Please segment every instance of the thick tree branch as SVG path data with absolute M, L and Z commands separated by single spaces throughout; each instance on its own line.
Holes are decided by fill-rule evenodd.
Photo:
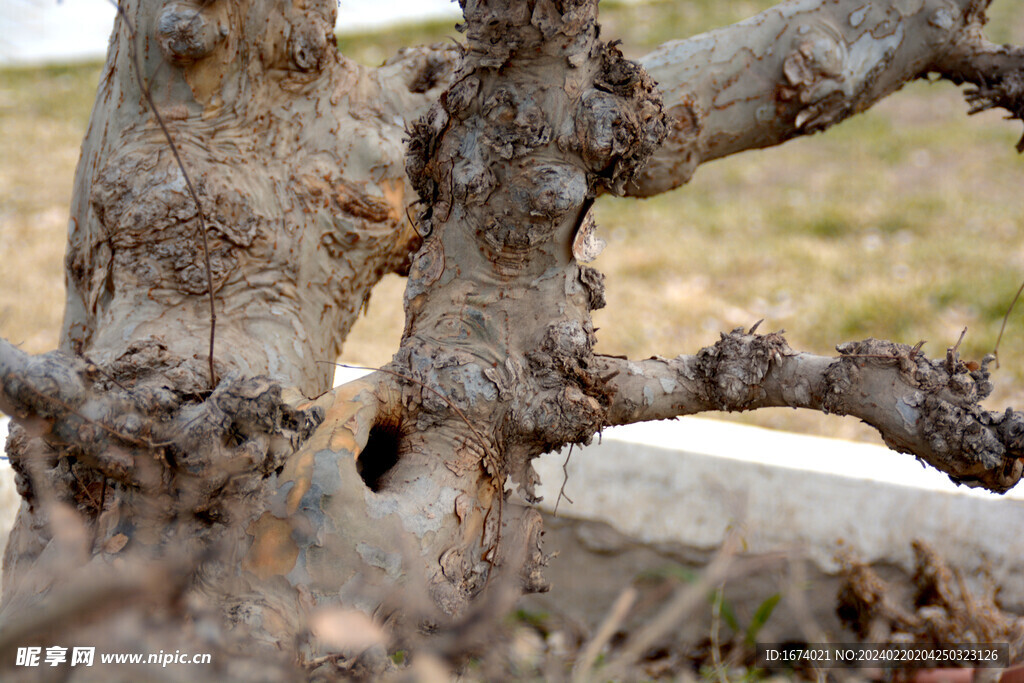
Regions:
M 263 375 L 315 395 L 331 386 L 331 369 L 316 361 L 334 359 L 373 286 L 388 271 L 404 272 L 420 239 L 407 218 L 407 206 L 416 200 L 403 174 L 405 126 L 435 101 L 460 55 L 456 46 L 406 50 L 376 70 L 347 61 L 333 46 L 336 1 L 229 3 L 125 0 L 118 25 L 129 20 L 139 32 L 116 31 L 76 174 L 67 252 L 67 298 L 61 349 L 87 355 L 104 368 L 116 358 L 126 365 L 125 347 L 138 347 L 137 374 L 146 374 L 146 346 L 160 343 L 181 362 L 174 389 L 199 393 L 208 388 L 210 288 L 216 293 L 217 335 L 216 374 Z M 186 182 L 155 117 L 157 111 L 189 176 Z M 208 260 L 196 234 L 200 219 L 208 229 Z M 202 218 L 188 190 L 191 186 L 202 205 Z M 152 91 L 152 107 L 141 92 Z
M 962 362 L 951 348 L 944 361 L 929 361 L 918 348 L 875 339 L 839 345 L 840 356 L 831 358 L 792 351 L 780 334 L 759 335 L 736 330 L 693 356 L 681 356 L 670 360 L 657 358 L 639 362 L 598 356 L 602 372 L 615 375 L 608 381 L 614 396 L 608 418 L 613 425 L 686 415 L 709 410 L 737 411 L 768 407 L 808 408 L 834 414 L 856 416 L 878 429 L 887 445 L 898 451 L 911 454 L 948 474 L 953 481 L 1002 493 L 1017 485 L 1024 467 L 1024 415 L 1020 411 L 989 412 L 978 404 L 991 392 L 987 358 L 981 365 Z
M 986 46 L 979 37 L 988 0 L 928 0 L 875 2 L 790 0 L 740 23 L 687 39 L 667 43 L 640 60 L 662 89 L 670 123 L 669 139 L 629 190 L 637 196 L 650 196 L 686 183 L 700 164 L 745 150 L 773 146 L 802 135 L 818 132 L 866 109 L 909 82 L 931 71 L 946 72 L 952 80 L 977 84 L 976 103 L 1006 107 L 1007 98 L 1019 103 L 1021 86 L 1016 67 L 1020 62 L 1019 49 Z

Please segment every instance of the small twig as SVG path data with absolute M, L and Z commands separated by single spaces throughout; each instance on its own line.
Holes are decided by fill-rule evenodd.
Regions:
M 999 334 L 993 352 L 996 362 L 996 369 L 1000 367 L 998 355 L 998 350 L 1007 324 L 1011 314 L 1024 291 L 1024 283 L 1022 283 L 1010 305 L 1003 319 Z
M 961 345 L 965 337 L 968 330 L 968 327 L 965 326 L 962 331 L 957 341 L 952 350 L 953 355 L 958 354 Z
M 575 445 L 574 443 L 569 445 L 569 450 L 565 460 L 562 465 L 562 469 L 564 477 L 554 508 L 553 515 L 557 517 L 558 507 L 561 499 L 564 498 L 571 504 L 575 502 L 565 494 L 565 489 L 569 476 L 567 469 L 567 466 Z
M 712 661 L 716 678 L 718 679 L 719 683 L 729 683 L 722 660 L 721 653 L 720 633 L 722 604 L 724 600 L 724 593 L 725 581 L 723 580 L 714 593 L 714 599 L 712 603 L 712 619 L 710 636 Z
M 628 585 L 619 595 L 595 634 L 580 651 L 573 673 L 573 683 L 581 683 L 592 679 L 590 674 L 601 651 L 611 639 L 624 621 L 639 594 L 636 588 Z
M 959 349 L 966 335 L 968 329 L 965 325 L 957 341 L 953 347 L 947 349 L 945 370 L 951 375 L 956 374 L 959 362 Z
M 134 67 L 136 80 L 155 118 L 167 141 L 191 197 L 196 204 L 200 235 L 205 265 L 209 297 L 211 325 L 210 330 L 209 356 L 210 389 L 214 389 L 217 384 L 214 359 L 214 352 L 216 321 L 215 297 L 213 284 L 211 263 L 205 215 L 200 200 L 183 163 L 176 145 L 155 103 L 149 87 L 144 78 L 135 48 L 136 31 L 119 0 L 108 0 L 115 8 L 127 27 L 130 43 L 128 47 L 128 53 Z
M 104 474 L 100 476 L 102 476 L 102 485 L 101 492 L 99 509 L 97 515 L 97 523 L 104 510 L 107 491 L 108 485 L 108 477 Z

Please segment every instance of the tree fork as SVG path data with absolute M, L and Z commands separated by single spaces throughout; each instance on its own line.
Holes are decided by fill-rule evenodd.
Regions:
M 1005 491 L 1021 477 L 1021 414 L 978 409 L 988 381 L 986 368 L 928 361 L 917 350 L 875 341 L 844 347 L 838 360 L 792 353 L 781 338 L 738 332 L 693 357 L 633 362 L 594 355 L 590 311 L 603 305 L 603 279 L 583 264 L 599 247 L 589 208 L 602 192 L 649 194 L 686 181 L 697 163 L 826 128 L 926 72 L 970 75 L 969 41 L 954 42 L 981 23 L 978 0 L 892 2 L 791 2 L 726 32 L 670 45 L 647 61 L 667 88 L 670 146 L 643 167 L 665 132 L 661 101 L 650 77 L 597 38 L 594 0 L 466 1 L 468 53 L 456 74 L 457 49 L 410 51 L 376 71 L 352 65 L 329 47 L 335 3 L 185 2 L 125 3 L 134 23 L 152 30 L 112 49 L 77 176 L 68 254 L 68 301 L 63 348 L 91 361 L 60 354 L 33 360 L 0 345 L 4 403 L 37 438 L 13 437 L 11 457 L 41 468 L 60 505 L 32 507 L 39 474 L 26 466 L 20 481 L 27 498 L 6 555 L 7 614 L 37 598 L 22 580 L 35 573 L 39 592 L 62 575 L 54 558 L 70 557 L 49 514 L 71 504 L 96 528 L 73 557 L 95 569 L 148 559 L 181 545 L 193 571 L 186 600 L 221 612 L 245 646 L 310 658 L 327 647 L 306 630 L 311 611 L 340 603 L 375 609 L 396 585 L 427 589 L 432 605 L 407 604 L 412 622 L 463 614 L 486 587 L 543 589 L 539 515 L 506 499 L 507 481 L 533 497 L 532 457 L 562 445 L 587 441 L 605 425 L 664 418 L 698 409 L 793 405 L 861 416 L 880 427 L 887 442 L 938 465 L 959 480 Z M 403 271 L 419 242 L 406 294 L 407 324 L 400 349 L 385 371 L 310 400 L 330 383 L 327 367 L 374 282 L 388 270 Z M 212 281 L 222 310 L 217 338 L 234 353 L 218 356 L 219 390 L 207 394 L 203 344 L 209 283 L 197 260 L 193 207 L 131 74 L 134 49 L 210 218 Z M 442 100 L 411 128 L 410 155 L 403 159 L 402 130 L 449 83 Z M 414 189 L 425 204 L 415 233 L 404 217 Z M 102 453 L 89 440 L 96 431 L 108 438 Z M 881 404 L 859 395 L 882 387 Z M 670 77 L 692 83 L 693 91 L 670 85 Z M 761 50 L 757 69 L 743 56 Z M 170 621 L 187 619 L 165 603 Z

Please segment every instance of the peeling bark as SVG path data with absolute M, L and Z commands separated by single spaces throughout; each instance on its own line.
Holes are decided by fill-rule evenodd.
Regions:
M 603 275 L 585 265 L 601 248 L 590 209 L 599 194 L 651 194 L 685 182 L 700 162 L 827 128 L 926 72 L 976 84 L 975 103 L 1020 112 L 1015 50 L 977 42 L 985 1 L 897 0 L 887 3 L 795 0 L 729 29 L 666 46 L 644 60 L 654 77 L 598 38 L 596 0 L 464 0 L 468 48 L 409 49 L 375 71 L 356 66 L 335 52 L 330 36 L 336 6 L 329 2 L 126 2 L 126 13 L 141 32 L 130 39 L 120 19 L 76 179 L 67 257 L 68 297 L 62 351 L 31 358 L 0 342 L 0 406 L 20 423 L 8 445 L 25 501 L 5 556 L 4 622 L 71 574 L 140 568 L 175 557 L 186 574 L 160 602 L 163 625 L 216 614 L 237 638 L 224 648 L 262 649 L 286 660 L 312 661 L 330 647 L 306 629 L 315 610 L 340 603 L 385 611 L 394 588 L 430 596 L 401 606 L 412 627 L 466 617 L 478 596 L 544 590 L 540 514 L 510 502 L 511 486 L 534 499 L 532 457 L 568 444 L 587 442 L 605 426 L 698 412 L 786 405 L 860 417 L 878 428 L 889 445 L 923 459 L 960 482 L 1004 492 L 1020 479 L 1024 454 L 1024 416 L 980 409 L 990 390 L 986 366 L 968 367 L 951 350 L 944 362 L 929 361 L 918 349 L 872 340 L 840 346 L 837 359 L 795 353 L 781 336 L 734 332 L 696 355 L 637 362 L 595 355 L 591 311 L 604 305 Z M 330 365 L 374 283 L 389 271 L 408 272 L 405 333 L 392 362 L 371 377 L 329 392 Z M 209 222 L 210 273 L 202 262 L 197 208 L 132 72 L 134 50 Z M 218 313 L 215 388 L 206 383 L 209 279 Z
M 197 226 L 197 209 L 135 78 L 131 51 L 136 52 L 147 83 L 199 195 L 207 219 L 218 320 L 218 374 L 267 375 L 314 395 L 330 387 L 331 369 L 317 361 L 333 360 L 373 285 L 387 272 L 403 272 L 419 240 L 406 219 L 406 205 L 414 198 L 405 180 L 403 135 L 411 113 L 427 108 L 459 55 L 456 47 L 408 50 L 377 70 L 366 69 L 343 58 L 334 47 L 335 2 L 329 0 L 301 3 L 174 2 L 125 2 L 125 13 L 140 32 L 130 41 L 125 20 L 120 16 L 77 173 L 67 256 L 68 294 L 62 349 L 87 355 L 100 365 L 133 362 L 124 349 L 162 345 L 183 364 L 175 381 L 179 390 L 206 390 L 198 369 L 210 355 L 201 341 L 208 336 L 207 284 Z M 148 357 L 136 361 L 140 378 L 147 373 Z
M 602 357 L 603 371 L 616 376 L 609 381 L 615 395 L 609 412 L 609 425 L 668 418 L 710 410 L 740 411 L 766 407 L 808 408 L 834 414 L 856 416 L 879 430 L 884 442 L 896 451 L 911 454 L 947 474 L 955 482 L 1003 493 L 1017 484 L 1024 470 L 1024 415 L 1018 411 L 990 412 L 979 405 L 991 393 L 987 357 L 981 365 L 964 363 L 951 348 L 943 361 L 930 361 L 918 348 L 873 339 L 839 345 L 840 356 L 831 358 L 792 351 L 780 334 L 759 335 L 736 330 L 696 355 L 665 359 L 657 358 L 638 362 Z
M 984 10 L 992 0 L 893 0 L 867 3 L 860 0 L 790 0 L 740 23 L 691 38 L 666 43 L 640 61 L 663 90 L 669 121 L 669 138 L 629 190 L 631 195 L 650 196 L 687 183 L 700 164 L 745 150 L 774 146 L 796 137 L 823 131 L 848 117 L 861 112 L 913 80 L 935 73 L 958 83 L 973 83 L 978 89 L 965 95 L 975 108 L 1004 107 L 1017 119 L 1023 110 L 1020 76 L 1023 56 L 1018 48 L 990 45 L 983 39 Z

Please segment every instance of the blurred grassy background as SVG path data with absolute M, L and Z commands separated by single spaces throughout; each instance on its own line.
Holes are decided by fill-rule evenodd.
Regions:
M 978 358 L 993 348 L 1005 311 L 1024 277 L 1024 246 L 1021 216 L 1024 164 L 1013 148 L 1022 127 L 993 112 L 968 119 L 962 97 L 953 85 L 916 82 L 870 111 L 820 135 L 709 164 L 685 188 L 645 201 L 603 198 L 597 206 L 599 224 L 609 246 L 595 265 L 608 274 L 608 307 L 596 315 L 602 351 L 638 357 L 690 353 L 716 340 L 719 332 L 765 319 L 761 331 L 785 329 L 792 347 L 829 355 L 837 342 L 873 336 L 909 343 L 927 339 L 926 352 L 939 357 L 967 326 L 963 355 Z M 0 254 L 0 335 L 35 353 L 55 347 L 62 313 L 63 252 L 72 178 L 101 66 L 88 65 L 0 70 Z M 744 18 L 772 4 L 768 1 L 681 0 L 631 5 L 602 2 L 603 36 L 622 39 L 627 53 L 637 57 L 656 45 Z M 346 345 L 345 361 L 374 366 L 386 362 L 397 345 L 402 325 L 401 280 L 391 276 L 382 283 Z M 339 38 L 344 54 L 374 66 L 405 45 L 460 38 L 448 23 L 436 23 Z M 992 406 L 1024 406 L 1024 304 L 1012 316 L 1003 341 Z M 775 427 L 876 441 L 872 431 L 850 420 L 779 409 L 726 418 Z M 1024 5 L 1001 0 L 989 11 L 992 40 L 1024 42 Z

